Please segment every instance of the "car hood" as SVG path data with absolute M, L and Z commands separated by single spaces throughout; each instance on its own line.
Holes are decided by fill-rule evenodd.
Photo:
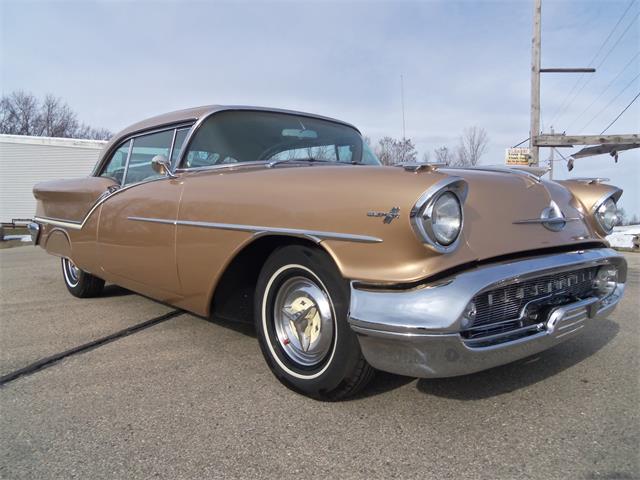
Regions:
M 586 210 L 569 189 L 556 182 L 541 181 L 535 176 L 522 173 L 468 169 L 427 169 L 416 172 L 397 167 L 313 165 L 309 166 L 280 165 L 273 168 L 256 167 L 191 173 L 192 180 L 203 189 L 216 190 L 216 203 L 184 205 L 182 211 L 188 220 L 204 220 L 234 224 L 240 222 L 259 226 L 361 235 L 381 239 L 378 243 L 367 244 L 325 239 L 322 243 L 332 255 L 345 277 L 380 282 L 412 282 L 463 264 L 520 252 L 540 251 L 549 248 L 603 242 L 590 224 Z M 444 254 L 433 251 L 417 237 L 411 224 L 410 213 L 419 197 L 430 187 L 442 180 L 453 177 L 462 178 L 468 185 L 468 194 L 464 207 L 464 225 L 460 246 L 456 251 Z M 539 223 L 517 223 L 521 221 L 539 219 L 542 212 L 553 200 L 569 220 L 561 231 L 551 231 Z M 399 217 L 390 221 L 376 215 L 399 208 Z M 212 176 L 218 179 L 215 184 L 210 181 Z

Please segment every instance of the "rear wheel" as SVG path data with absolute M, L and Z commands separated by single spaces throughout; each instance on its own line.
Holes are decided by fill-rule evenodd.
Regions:
M 349 284 L 340 275 L 329 256 L 322 250 L 297 245 L 284 247 L 275 251 L 265 263 L 259 277 L 255 298 L 256 326 L 262 352 L 269 366 L 278 379 L 290 388 L 310 396 L 326 400 L 337 400 L 354 394 L 368 383 L 374 372 L 363 357 L 355 334 L 349 327 L 347 320 L 349 304 Z
M 86 272 L 78 268 L 70 259 L 62 258 L 62 268 L 64 281 L 67 288 L 71 294 L 79 298 L 86 298 L 98 296 L 102 291 L 104 287 L 105 281 Z

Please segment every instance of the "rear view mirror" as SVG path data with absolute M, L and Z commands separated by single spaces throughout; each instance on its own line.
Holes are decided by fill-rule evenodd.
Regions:
M 314 139 L 318 138 L 317 132 L 312 130 L 290 129 L 282 129 L 281 135 L 285 137 L 296 137 L 300 139 L 306 138 L 307 139 Z

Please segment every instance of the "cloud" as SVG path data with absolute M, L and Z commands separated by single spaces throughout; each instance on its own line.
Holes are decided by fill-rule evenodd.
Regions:
M 116 130 L 145 117 L 179 108 L 210 103 L 252 104 L 305 110 L 347 120 L 372 137 L 401 136 L 400 73 L 404 76 L 407 133 L 422 152 L 447 144 L 453 145 L 465 126 L 478 125 L 487 129 L 491 142 L 485 163 L 503 163 L 505 149 L 529 136 L 529 82 L 531 3 L 527 1 L 475 2 L 436 1 L 416 2 L 156 2 L 100 2 L 50 3 L 4 2 L 1 41 L 3 92 L 21 88 L 39 94 L 51 92 L 62 97 L 77 110 L 82 121 Z M 626 7 L 629 1 L 588 2 L 582 1 L 545 1 L 543 13 L 543 63 L 547 66 L 586 66 Z M 626 63 L 639 44 L 638 29 L 631 28 L 589 83 L 554 124 L 557 131 L 565 130 Z M 640 152 L 626 152 L 617 166 L 606 156 L 577 161 L 573 175 L 610 177 L 627 191 L 622 199 L 626 210 L 640 214 L 640 198 L 635 191 L 640 177 Z M 548 75 L 542 79 L 543 125 L 545 129 L 576 81 L 576 76 Z M 634 105 L 616 125 L 615 132 L 639 132 L 640 105 Z M 596 134 L 620 111 L 628 97 L 622 96 L 591 125 Z M 592 116 L 606 106 L 621 87 L 618 83 L 589 112 Z M 637 63 L 619 80 L 622 86 L 640 71 Z M 640 84 L 632 86 L 630 93 L 639 91 Z

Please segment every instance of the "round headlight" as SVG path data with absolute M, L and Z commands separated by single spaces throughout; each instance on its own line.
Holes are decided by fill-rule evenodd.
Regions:
M 468 185 L 461 177 L 448 177 L 434 184 L 419 197 L 410 213 L 410 221 L 417 236 L 427 247 L 439 253 L 448 253 L 457 249 L 459 245 L 463 226 L 463 204 L 467 197 Z
M 612 198 L 608 198 L 597 210 L 595 216 L 598 222 L 602 228 L 606 233 L 610 233 L 618 222 L 618 215 L 617 206 L 615 202 Z
M 447 246 L 451 245 L 457 238 L 460 232 L 462 223 L 462 210 L 460 202 L 455 194 L 451 192 L 444 192 L 434 201 L 431 211 L 430 219 L 424 219 L 430 223 L 434 238 L 440 245 Z

